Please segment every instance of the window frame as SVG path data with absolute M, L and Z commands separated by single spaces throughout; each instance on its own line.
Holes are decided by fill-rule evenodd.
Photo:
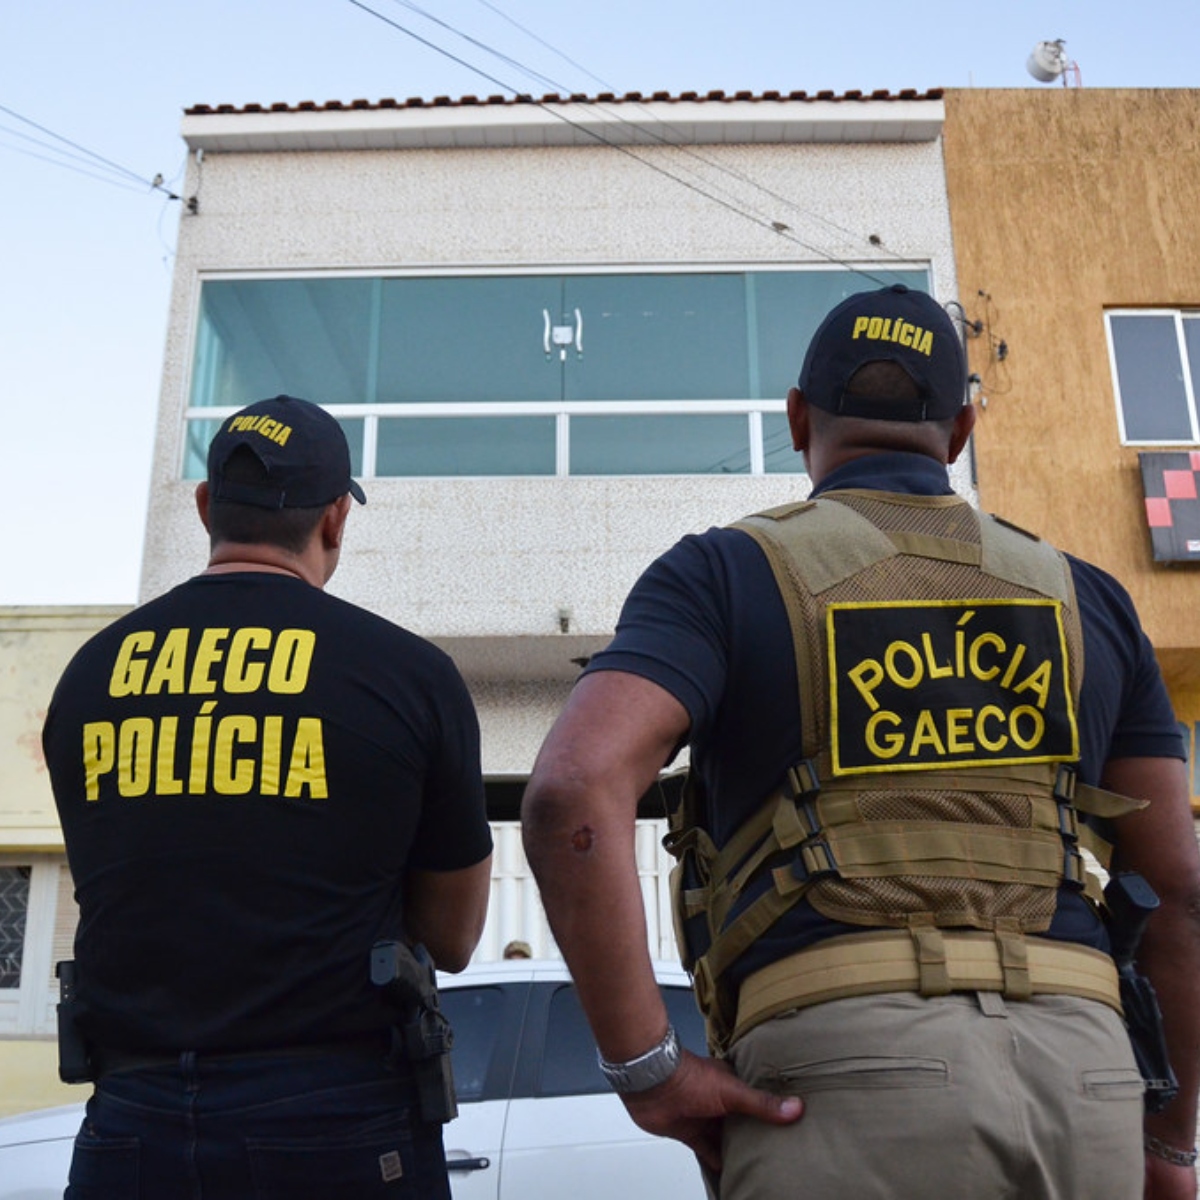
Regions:
M 68 869 L 64 858 L 54 855 L 6 851 L 0 855 L 0 867 L 27 866 L 31 868 L 28 904 L 26 915 L 19 987 L 0 989 L 0 1037 L 44 1037 L 55 1033 L 58 986 L 54 975 L 60 875 Z
M 496 478 L 519 479 L 648 479 L 658 477 L 718 478 L 727 475 L 739 478 L 805 474 L 803 460 L 796 454 L 794 471 L 769 470 L 764 435 L 764 415 L 786 414 L 786 396 L 752 399 L 741 397 L 690 399 L 477 401 L 330 404 L 323 407 L 342 422 L 362 420 L 361 461 L 354 473 L 363 480 L 386 479 L 404 481 Z M 932 265 L 929 261 L 901 260 L 858 265 L 800 262 L 757 263 L 747 262 L 668 264 L 581 264 L 483 268 L 449 267 L 430 270 L 201 271 L 193 300 L 191 352 L 184 385 L 185 405 L 177 477 L 191 481 L 201 476 L 189 473 L 189 426 L 194 422 L 220 422 L 237 411 L 239 406 L 204 406 L 191 404 L 201 356 L 197 351 L 204 333 L 201 308 L 204 286 L 211 282 L 291 281 L 539 277 L 569 279 L 576 276 L 622 275 L 807 274 L 858 273 L 865 282 L 878 274 L 924 273 L 926 286 L 932 286 Z M 507 418 L 554 417 L 554 471 L 537 474 L 380 475 L 376 472 L 379 420 L 406 418 L 452 419 L 457 417 Z M 727 472 L 628 472 L 574 473 L 570 470 L 572 417 L 653 416 L 740 416 L 745 418 L 749 469 Z M 356 458 L 358 448 L 351 438 L 352 455 Z
M 1197 397 L 1200 363 L 1192 364 L 1183 325 L 1186 320 L 1200 321 L 1200 309 L 1181 307 L 1161 307 L 1131 308 L 1107 308 L 1104 313 L 1105 329 L 1121 445 L 1129 446 L 1167 446 L 1190 447 L 1200 444 L 1200 411 Z M 1122 397 L 1117 350 L 1113 330 L 1113 318 L 1172 318 L 1191 433 L 1191 439 L 1133 439 L 1128 434 L 1125 403 Z

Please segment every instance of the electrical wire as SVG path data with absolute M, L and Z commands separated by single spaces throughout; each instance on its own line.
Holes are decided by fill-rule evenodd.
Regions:
M 0 146 L 15 153 L 60 167 L 87 178 L 114 186 L 124 190 L 144 194 L 146 189 L 115 178 L 110 174 L 102 175 L 70 164 L 62 159 L 35 152 L 25 147 L 0 142 Z M 0 130 L 0 132 L 7 133 L 12 131 Z
M 145 189 L 163 191 L 172 201 L 181 199 L 163 185 L 161 175 L 151 180 L 75 142 L 4 105 L 0 105 L 0 112 L 30 127 L 79 153 L 71 154 L 54 145 L 15 130 L 4 131 L 25 138 L 61 157 L 44 159 L 67 169 L 78 170 L 62 159 L 68 158 L 84 163 L 95 170 L 107 169 L 108 175 L 90 174 L 94 178 L 127 185 L 140 184 Z M 8 148 L 21 152 L 19 147 L 9 146 Z M 32 157 L 45 157 L 27 152 Z
M 591 102 L 601 111 L 618 123 L 634 128 L 663 146 L 667 146 L 715 171 L 731 177 L 763 194 L 792 211 L 819 222 L 857 242 L 863 236 L 816 212 L 806 209 L 746 174 L 708 157 L 684 142 L 681 135 L 675 136 L 668 122 L 658 116 L 641 100 L 634 102 L 635 109 L 668 132 L 662 135 L 626 117 L 618 110 L 599 101 Z M 491 54 L 531 78 L 562 93 L 570 94 L 573 90 L 568 85 L 537 71 L 460 30 L 446 21 L 430 13 L 411 0 L 393 0 L 397 4 L 431 21 L 487 53 Z M 485 0 L 479 2 L 538 43 L 610 91 L 615 91 L 614 87 L 567 56 L 547 41 L 510 18 L 496 5 Z M 733 195 L 729 190 L 693 172 L 693 177 L 729 196 Z M 876 241 L 876 245 L 895 260 L 903 261 L 903 256 Z M 756 207 L 755 214 L 764 220 L 771 219 Z M 780 233 L 779 223 L 771 220 L 772 229 Z M 800 243 L 817 253 L 821 251 Z
M 534 32 L 522 25 L 488 0 L 477 0 L 480 4 L 487 8 L 509 24 L 551 52 L 599 85 L 607 91 L 616 91 L 614 85 L 597 76 L 580 64 Z
M 405 26 L 372 8 L 361 0 L 347 0 L 351 4 L 454 62 L 490 81 L 519 99 L 533 104 L 583 135 L 624 155 L 736 215 L 778 235 L 807 251 L 881 286 L 886 286 L 887 281 L 858 265 L 801 239 L 785 224 L 748 211 L 746 207 L 724 199 L 705 188 L 680 177 L 660 164 L 639 155 L 629 147 L 608 138 L 601 132 L 573 119 L 565 113 L 520 91 L 507 82 L 470 63 Z

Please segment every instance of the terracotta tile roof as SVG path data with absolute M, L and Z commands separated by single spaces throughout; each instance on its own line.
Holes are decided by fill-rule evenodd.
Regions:
M 313 102 L 231 105 L 194 105 L 184 110 L 187 116 L 282 113 L 339 112 L 408 109 L 494 107 L 552 104 L 734 103 L 896 101 L 941 100 L 945 96 L 942 88 L 924 90 L 906 89 L 894 93 L 884 89 L 868 92 L 854 90 L 838 93 L 830 90 L 781 92 L 771 90 L 758 93 L 743 91 L 728 93 L 718 90 L 702 93 L 689 91 L 676 94 L 664 91 L 650 93 L 628 92 L 621 95 L 606 92 L 591 96 L 580 93 L 565 95 L 558 94 L 478 97 L 471 95 L 456 98 L 441 96 L 427 100 L 417 96 L 400 101 L 393 99 Z

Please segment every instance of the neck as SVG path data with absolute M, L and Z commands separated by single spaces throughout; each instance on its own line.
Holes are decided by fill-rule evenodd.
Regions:
M 297 556 L 281 548 L 263 544 L 245 544 L 221 543 L 212 548 L 208 564 L 203 574 L 210 575 L 233 573 L 265 573 L 291 576 L 322 589 L 326 579 L 315 562 L 309 561 L 309 556 Z

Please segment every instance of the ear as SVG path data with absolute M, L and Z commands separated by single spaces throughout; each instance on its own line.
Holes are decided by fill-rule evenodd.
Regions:
M 197 486 L 194 494 L 197 511 L 202 524 L 207 532 L 211 532 L 209 522 L 210 491 L 207 481 L 202 481 Z
M 327 506 L 321 522 L 320 529 L 323 547 L 329 550 L 340 549 L 344 534 L 344 530 L 351 506 L 351 497 L 347 493 Z
M 977 411 L 974 405 L 968 404 L 959 410 L 955 418 L 948 451 L 947 463 L 954 463 L 964 448 L 976 424 Z
M 787 397 L 787 416 L 794 450 L 805 453 L 809 447 L 811 433 L 808 412 L 808 405 L 803 392 L 794 387 L 789 390 Z

